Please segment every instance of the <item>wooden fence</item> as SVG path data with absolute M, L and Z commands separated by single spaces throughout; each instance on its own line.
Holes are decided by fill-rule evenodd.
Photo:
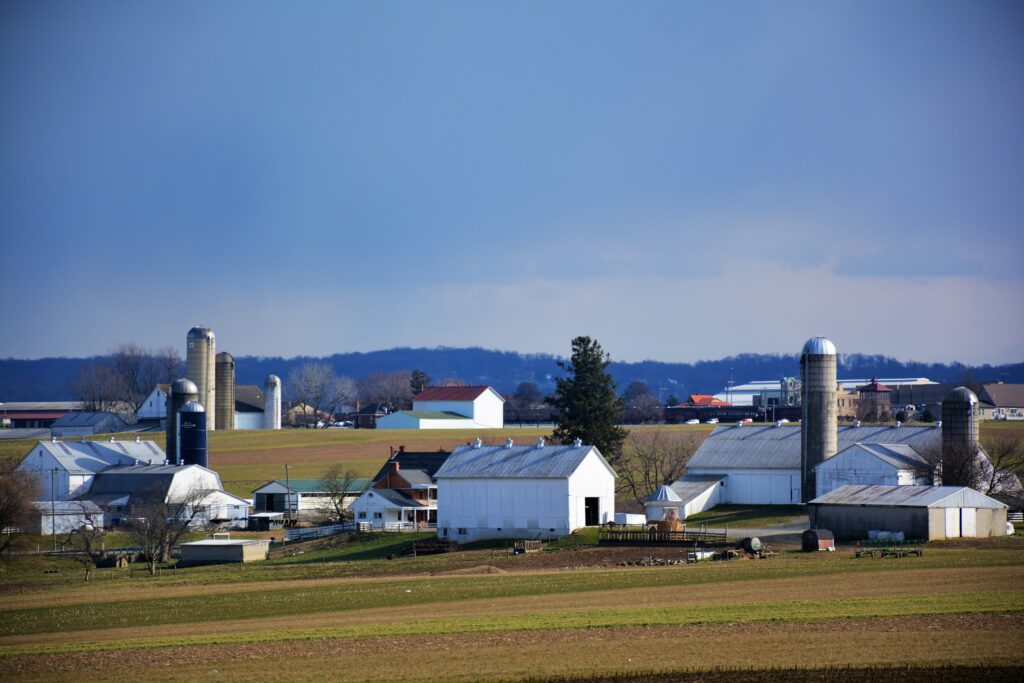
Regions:
M 632 545 L 636 546 L 669 545 L 727 545 L 726 533 L 710 532 L 705 530 L 689 531 L 663 531 L 643 529 L 630 529 L 612 528 L 600 530 L 598 539 L 599 545 Z

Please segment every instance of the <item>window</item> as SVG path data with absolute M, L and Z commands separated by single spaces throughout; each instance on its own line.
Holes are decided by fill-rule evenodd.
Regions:
M 373 513 L 374 519 L 381 519 L 382 517 L 382 513 L 380 512 L 375 512 Z
M 358 514 L 358 518 L 361 519 L 365 519 L 366 517 L 367 516 L 365 511 L 360 511 Z
M 468 532 L 466 528 L 458 528 L 457 532 L 459 536 L 460 535 L 466 535 L 469 533 Z

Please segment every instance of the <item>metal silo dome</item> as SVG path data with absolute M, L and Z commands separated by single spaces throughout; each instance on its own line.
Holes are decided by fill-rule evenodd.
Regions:
M 187 401 L 181 408 L 179 412 L 188 413 L 205 413 L 206 411 L 205 407 L 201 403 L 197 401 Z
M 836 355 L 837 351 L 834 342 L 823 336 L 815 336 L 808 340 L 805 344 L 802 351 L 802 355 Z
M 185 395 L 191 394 L 196 395 L 198 394 L 198 389 L 195 383 L 185 378 L 181 378 L 174 381 L 171 386 L 171 390 L 174 394 Z
M 953 390 L 947 395 L 943 401 L 944 402 L 948 401 L 954 403 L 965 403 L 973 405 L 978 403 L 978 399 L 974 392 L 965 387 L 961 386 Z
M 187 339 L 215 339 L 215 334 L 211 329 L 202 325 L 197 325 L 190 329 L 187 335 Z
M 268 375 L 265 381 L 265 387 L 277 386 L 281 386 L 281 381 L 279 377 L 275 375 L 271 374 L 272 375 Z

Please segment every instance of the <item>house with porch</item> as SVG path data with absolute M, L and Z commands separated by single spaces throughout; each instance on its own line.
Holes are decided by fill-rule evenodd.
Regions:
M 313 519 L 321 516 L 324 510 L 332 507 L 331 496 L 323 479 L 288 479 L 270 481 L 253 491 L 255 513 L 289 512 L 297 519 Z M 370 484 L 370 480 L 363 478 L 351 480 L 348 484 L 346 494 L 343 499 L 343 508 L 349 507 Z
M 435 474 L 451 454 L 443 450 L 428 452 L 409 452 L 402 446 L 397 451 L 393 451 L 389 459 L 373 478 L 373 484 L 351 505 L 357 523 L 381 528 L 400 527 L 427 528 L 435 526 L 437 522 L 437 487 Z

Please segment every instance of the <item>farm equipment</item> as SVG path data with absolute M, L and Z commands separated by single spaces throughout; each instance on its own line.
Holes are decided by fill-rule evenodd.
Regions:
M 460 550 L 460 545 L 456 542 L 432 538 L 412 542 L 403 551 L 403 556 L 410 556 L 427 555 L 454 552 Z

